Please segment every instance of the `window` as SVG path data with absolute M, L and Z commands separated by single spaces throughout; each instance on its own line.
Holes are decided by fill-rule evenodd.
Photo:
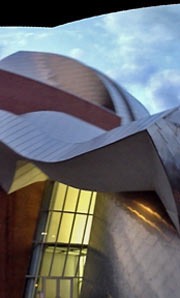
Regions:
M 65 298 L 78 298 L 83 280 L 83 273 L 86 260 L 89 239 L 96 199 L 96 193 L 94 192 L 82 190 L 59 183 L 54 183 L 53 189 L 49 198 L 49 205 L 43 203 L 41 208 L 40 220 L 35 239 L 32 260 L 29 272 L 27 279 L 25 295 L 26 298 L 33 298 L 37 297 L 50 298 L 58 297 Z

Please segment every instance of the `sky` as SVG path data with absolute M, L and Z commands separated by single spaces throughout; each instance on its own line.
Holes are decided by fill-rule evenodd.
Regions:
M 1 59 L 17 51 L 23 50 L 49 52 L 72 57 L 98 70 L 103 72 L 113 79 L 141 102 L 149 111 L 152 114 L 180 105 L 180 4 L 175 4 L 134 9 L 106 14 L 58 26 L 54 28 L 14 27 L 0 27 L 0 59 Z

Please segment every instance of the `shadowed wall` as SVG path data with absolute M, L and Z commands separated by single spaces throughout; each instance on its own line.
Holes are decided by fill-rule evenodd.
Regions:
M 25 276 L 27 273 L 31 252 L 32 242 L 35 230 L 42 196 L 44 188 L 44 182 L 42 182 L 33 184 L 10 195 L 7 195 L 1 188 L 0 193 L 0 202 L 1 206 L 0 211 L 0 283 L 0 298 L 21 298 L 23 294 Z
M 82 290 L 81 298 L 151 298 L 167 298 L 171 297 L 175 298 L 179 298 L 180 286 L 179 282 L 180 270 L 180 238 L 168 217 L 164 208 L 156 194 L 152 192 L 142 192 L 140 193 L 108 194 L 98 194 L 88 253 L 84 276 L 85 280 Z

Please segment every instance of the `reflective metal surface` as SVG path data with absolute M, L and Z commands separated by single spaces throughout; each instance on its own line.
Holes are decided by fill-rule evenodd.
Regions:
M 82 289 L 81 298 L 146 298 L 168 298 L 170 297 L 179 298 L 180 288 L 179 278 L 180 272 L 180 238 L 166 212 L 157 195 L 153 192 L 145 193 L 98 194 L 96 204 L 95 215 L 91 233 L 89 248 L 85 270 L 85 282 Z
M 94 70 L 73 59 L 60 55 L 53 54 L 49 53 L 35 52 L 21 51 L 23 52 L 18 52 L 5 58 L 0 61 L 0 68 L 6 70 L 10 71 L 14 73 L 22 75 L 41 82 L 44 84 L 50 85 L 59 89 L 62 89 L 71 93 L 83 99 L 93 102 L 110 109 L 114 110 L 113 103 L 109 94 L 106 88 L 99 78 Z
M 108 77 L 101 73 L 97 72 L 97 74 L 103 82 L 107 89 L 110 95 L 114 105 L 116 113 L 121 117 L 121 124 L 124 125 L 132 121 L 140 119 L 149 115 L 149 113 L 141 103 L 124 89 L 113 81 Z
M 27 117 L 14 115 L 5 111 L 0 110 L 0 139 L 2 146 L 6 147 L 11 154 L 14 160 L 23 159 L 32 162 L 51 179 L 57 181 L 80 188 L 90 190 L 111 192 L 155 190 L 162 201 L 167 211 L 179 231 L 179 217 L 178 213 L 179 207 L 179 165 L 178 167 L 179 131 L 177 117 L 180 113 L 180 109 L 176 108 L 156 115 L 145 117 L 137 121 L 133 121 L 126 125 L 118 127 L 110 131 L 106 132 L 95 129 L 96 137 L 80 143 L 76 142 L 70 143 L 65 140 L 63 132 L 54 130 L 44 120 L 43 124 L 36 119 L 39 115 L 34 114 Z M 7 192 L 10 187 L 10 178 L 2 174 L 2 180 L 1 184 Z M 70 134 L 77 133 L 75 125 L 72 125 Z M 12 166 L 8 159 L 6 161 L 9 167 Z M 110 168 L 112 174 L 107 175 Z M 174 113 L 177 118 L 172 118 Z M 1 155 L 4 159 L 6 155 Z
M 118 116 L 112 111 L 95 103 L 87 101 L 80 97 L 63 89 L 60 89 L 45 83 L 8 71 L 0 69 L 0 109 L 1 109 L 17 114 L 22 114 L 31 112 L 44 111 L 51 111 L 62 112 L 73 116 L 104 129 L 109 130 L 120 125 L 120 117 Z
M 127 124 L 129 122 L 140 118 L 149 114 L 142 104 L 125 90 L 114 82 L 111 79 L 100 72 L 74 59 L 60 55 L 38 52 L 22 51 L 13 54 L 5 58 L 0 61 L 0 69 L 6 70 L 15 74 L 18 74 L 23 76 L 53 87 L 70 92 L 70 93 L 94 103 L 112 110 L 123 119 L 123 124 Z
M 81 298 L 179 298 L 180 288 L 179 280 L 180 270 L 179 238 L 180 226 L 180 107 L 175 108 L 155 115 L 149 115 L 145 108 L 125 90 L 101 73 L 74 60 L 66 57 L 51 54 L 28 52 L 20 52 L 0 61 L 0 184 L 7 192 L 25 186 L 25 181 L 15 186 L 16 179 L 27 170 L 32 178 L 32 172 L 37 176 L 33 179 L 29 179 L 30 183 L 46 178 L 79 188 L 101 192 L 98 196 L 82 290 Z

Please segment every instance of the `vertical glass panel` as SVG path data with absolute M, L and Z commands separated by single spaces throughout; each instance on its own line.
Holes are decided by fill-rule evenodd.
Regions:
M 83 251 L 80 257 L 80 259 L 78 271 L 78 275 L 79 277 L 83 277 L 84 270 L 86 259 L 86 255 L 83 255 Z
M 93 192 L 93 196 L 90 210 L 90 213 L 93 214 L 94 212 L 95 205 L 97 193 L 95 192 Z
M 73 211 L 75 211 L 77 199 L 79 191 L 78 189 L 71 187 L 69 187 L 68 190 L 65 206 L 64 210 L 67 211 L 75 212 Z
M 79 250 L 77 257 L 78 260 L 77 263 L 75 274 L 78 277 L 83 277 L 85 262 L 86 261 L 87 249 L 81 249 L 83 250 Z
M 37 287 L 35 298 L 43 298 L 58 297 L 57 294 L 57 281 L 59 280 L 55 279 L 45 278 L 40 278 L 38 288 Z
M 59 293 L 61 298 L 72 298 L 71 295 L 71 280 L 65 279 L 60 279 L 60 293 Z
M 84 244 L 88 245 L 90 236 L 91 228 L 92 224 L 93 216 L 88 216 L 88 223 L 87 221 L 86 231 L 83 243 Z
M 82 278 L 77 278 L 79 279 L 75 280 L 78 284 L 78 290 L 76 296 L 73 296 L 73 298 L 78 298 L 81 292 L 81 291 L 83 280 Z
M 76 270 L 78 261 L 79 249 L 71 249 L 68 253 L 66 264 L 64 276 L 74 277 L 75 275 Z
M 48 247 L 44 249 L 43 257 L 41 266 L 40 275 L 43 276 L 48 276 L 50 266 L 51 262 L 52 255 L 53 249 L 53 247 Z
M 80 279 L 76 278 L 74 279 L 73 280 L 73 297 L 71 298 L 79 298 L 80 290 Z
M 55 252 L 54 258 L 52 266 L 51 276 L 62 276 L 63 269 L 64 267 L 65 258 L 67 250 L 67 248 L 62 248 L 56 247 Z
M 58 238 L 58 242 L 67 243 L 69 242 L 69 239 L 71 231 L 73 219 L 74 215 L 72 214 L 64 213 L 62 217 L 61 227 L 60 230 Z
M 50 298 L 51 297 L 57 297 L 56 289 L 56 285 L 57 281 L 56 279 L 45 279 L 45 293 L 44 297 Z
M 72 238 L 71 243 L 77 244 L 75 243 L 81 243 L 82 241 L 83 234 L 84 232 L 85 224 L 87 216 L 85 215 L 81 215 L 77 214 L 76 216 L 74 225 Z
M 55 185 L 52 196 L 50 207 L 51 210 L 62 210 L 62 208 L 66 192 L 67 186 L 61 183 L 55 183 Z
M 78 207 L 78 212 L 80 212 L 87 213 L 88 211 L 90 201 L 91 193 L 93 192 L 87 191 L 82 190 L 81 193 L 80 199 Z
M 46 241 L 47 242 L 54 242 L 56 239 L 56 237 L 58 229 L 59 224 L 62 214 L 61 212 L 51 212 L 49 213 L 49 217 L 48 224 L 49 222 L 46 232 L 47 232 Z

